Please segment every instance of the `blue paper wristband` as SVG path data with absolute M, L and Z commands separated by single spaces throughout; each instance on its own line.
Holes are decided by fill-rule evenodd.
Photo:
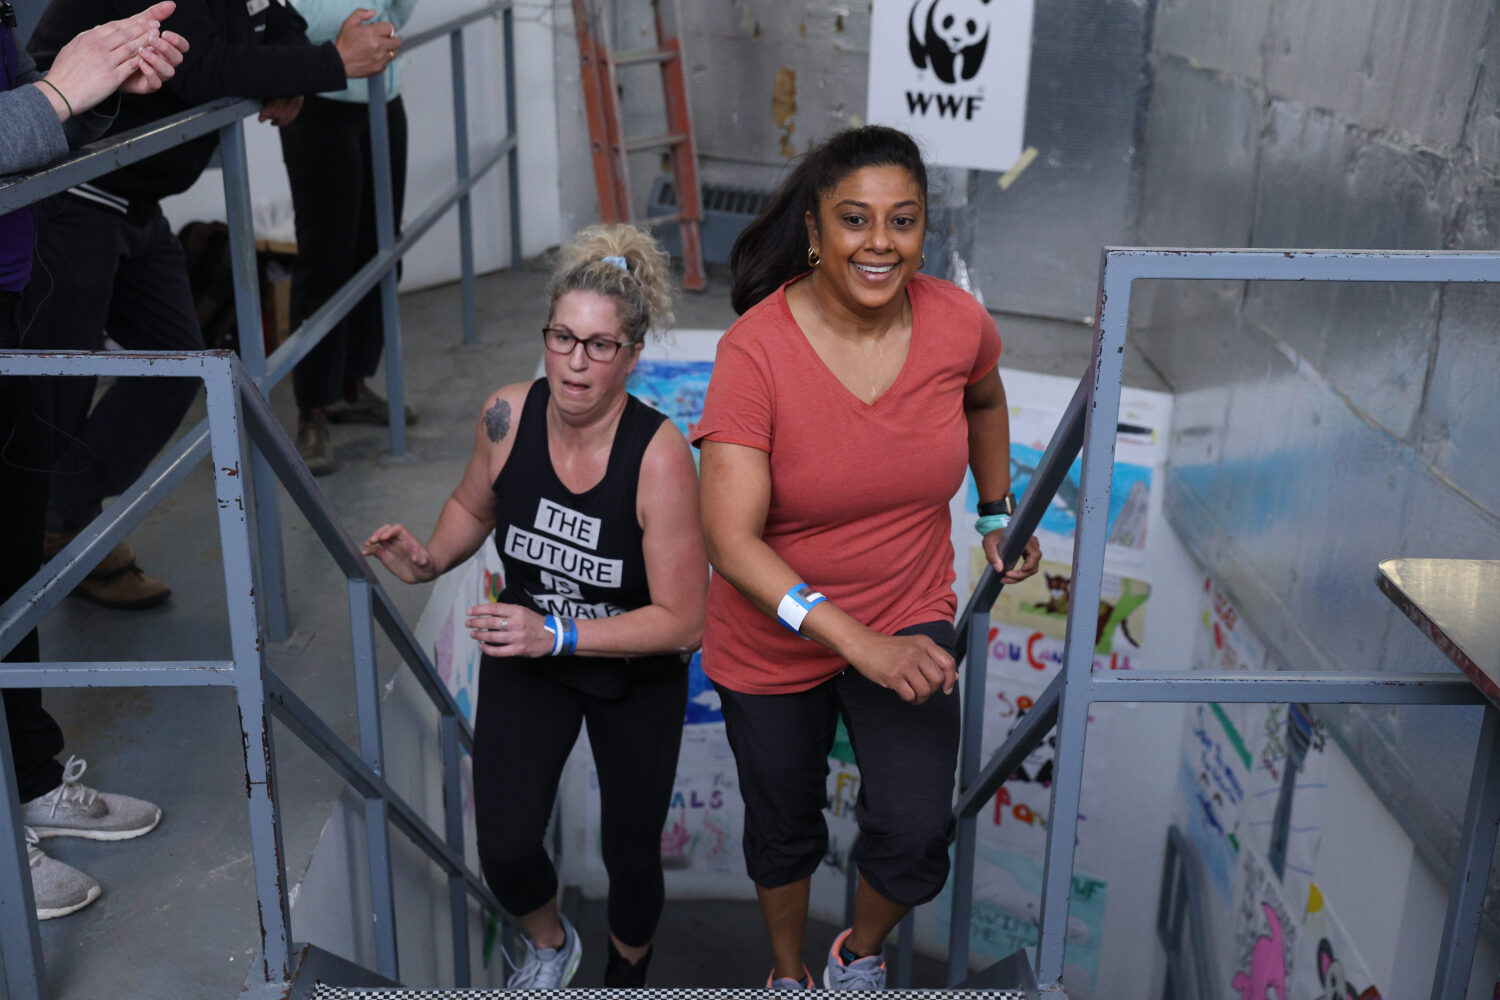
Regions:
M 816 605 L 825 602 L 827 598 L 802 581 L 792 587 L 780 600 L 777 611 L 777 619 L 784 627 L 800 635 L 800 628 L 808 612 Z

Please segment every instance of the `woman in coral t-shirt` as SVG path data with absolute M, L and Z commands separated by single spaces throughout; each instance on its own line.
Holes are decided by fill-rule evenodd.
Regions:
M 810 881 L 828 846 L 823 815 L 827 762 L 839 714 L 844 717 L 863 778 L 855 813 L 862 833 L 850 856 L 861 870 L 853 926 L 838 936 L 828 956 L 825 987 L 879 989 L 886 980 L 881 945 L 909 908 L 935 897 L 946 880 L 959 717 L 952 646 L 956 605 L 948 503 L 972 467 L 980 494 L 984 551 L 1008 583 L 1034 574 L 1041 554 L 1033 541 L 1020 565 L 1008 571 L 998 563 L 1011 505 L 1008 412 L 996 365 L 1001 346 L 996 323 L 973 297 L 947 282 L 920 275 L 927 197 L 925 168 L 911 138 L 887 127 L 843 131 L 807 155 L 736 244 L 732 257 L 734 306 L 743 316 L 722 338 L 695 442 L 700 446 L 704 529 L 712 566 L 703 665 L 719 692 L 746 806 L 744 849 L 770 935 L 775 964 L 767 985 L 781 990 L 812 987 L 802 954 Z

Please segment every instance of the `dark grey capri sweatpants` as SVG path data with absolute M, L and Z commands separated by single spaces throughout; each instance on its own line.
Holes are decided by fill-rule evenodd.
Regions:
M 736 692 L 717 684 L 745 807 L 743 846 L 748 873 L 760 887 L 776 888 L 812 875 L 827 852 L 828 832 L 823 812 L 827 804 L 828 758 L 842 713 L 862 777 L 854 813 L 860 832 L 850 856 L 870 885 L 889 901 L 904 905 L 924 904 L 940 893 L 949 872 L 948 846 L 953 837 L 952 802 L 960 728 L 959 693 L 936 694 L 916 707 L 849 668 L 808 691 L 763 696 Z M 955 631 L 947 621 L 913 625 L 897 634 L 925 634 L 945 649 L 951 649 Z

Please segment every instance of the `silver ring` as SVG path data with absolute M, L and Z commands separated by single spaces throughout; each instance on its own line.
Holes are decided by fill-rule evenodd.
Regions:
M 509 623 L 507 619 L 499 619 L 498 631 L 508 631 L 509 627 Z

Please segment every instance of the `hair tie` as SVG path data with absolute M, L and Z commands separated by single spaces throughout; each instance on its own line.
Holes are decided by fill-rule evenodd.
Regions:
M 628 262 L 624 256 L 603 256 L 600 260 L 604 263 L 613 265 L 623 271 L 629 272 Z

